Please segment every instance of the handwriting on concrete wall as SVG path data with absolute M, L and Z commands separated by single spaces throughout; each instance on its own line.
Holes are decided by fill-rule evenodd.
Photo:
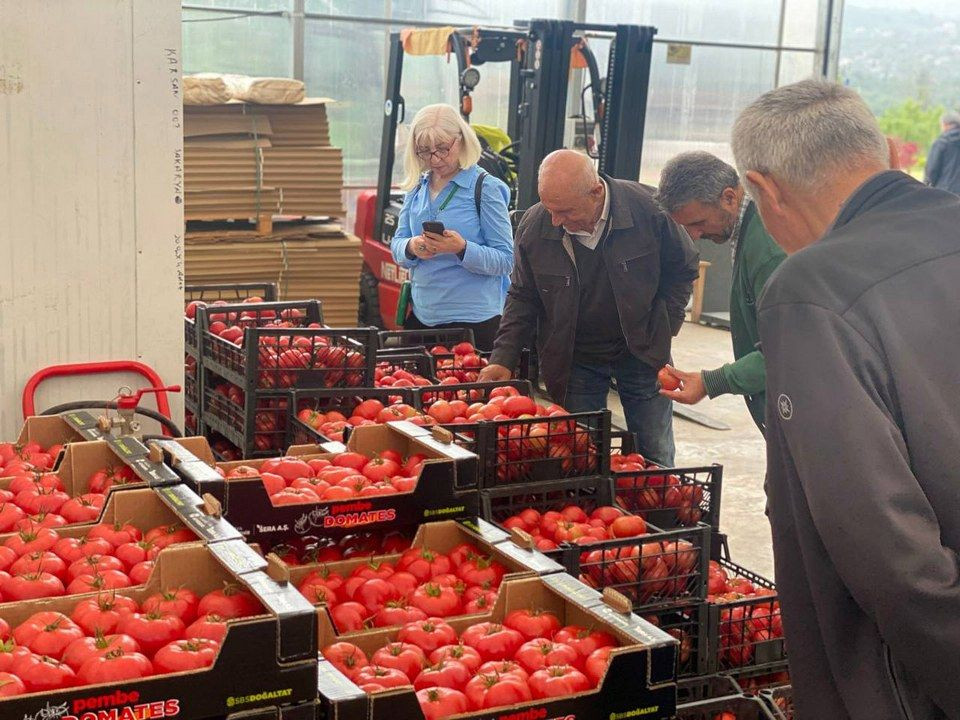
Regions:
M 0 64 L 0 94 L 4 94 L 8 95 L 19 94 L 23 89 L 23 83 L 21 73 L 21 68 L 19 64 L 6 65 Z
M 169 76 L 171 94 L 174 101 L 171 110 L 171 123 L 180 139 L 173 153 L 173 196 L 175 204 L 183 205 L 183 173 L 184 169 L 182 139 L 182 108 L 180 54 L 178 49 L 166 48 L 163 53 Z M 175 233 L 174 238 L 174 249 L 176 269 L 179 289 L 184 290 L 184 242 L 182 233 Z

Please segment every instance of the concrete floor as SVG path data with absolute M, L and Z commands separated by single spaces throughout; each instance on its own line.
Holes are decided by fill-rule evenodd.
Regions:
M 765 447 L 761 434 L 752 420 L 741 397 L 726 395 L 712 400 L 706 399 L 694 407 L 700 412 L 729 425 L 732 429 L 725 431 L 715 430 L 675 416 L 674 425 L 678 465 L 701 465 L 714 462 L 724 465 L 720 529 L 728 535 L 732 557 L 737 563 L 773 580 L 773 565 L 769 523 L 764 513 L 765 501 L 763 482 L 765 471 Z M 685 372 L 715 368 L 733 359 L 730 336 L 727 331 L 687 322 L 674 340 L 673 351 L 675 366 Z M 626 427 L 616 393 L 611 393 L 609 404 L 615 424 Z

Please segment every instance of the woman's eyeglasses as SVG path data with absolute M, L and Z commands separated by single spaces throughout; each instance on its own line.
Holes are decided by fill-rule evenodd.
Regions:
M 447 145 L 439 145 L 433 150 L 422 148 L 417 150 L 416 153 L 417 157 L 422 161 L 427 162 L 433 157 L 435 157 L 442 160 L 447 158 L 458 139 Z

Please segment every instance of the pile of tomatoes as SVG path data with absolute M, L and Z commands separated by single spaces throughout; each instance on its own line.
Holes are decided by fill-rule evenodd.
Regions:
M 610 460 L 611 468 L 616 480 L 616 491 L 618 502 L 628 509 L 635 512 L 663 509 L 675 509 L 678 522 L 683 526 L 691 526 L 699 522 L 703 515 L 701 504 L 704 499 L 704 490 L 700 485 L 692 483 L 682 483 L 680 478 L 674 474 L 650 475 L 639 475 L 641 471 L 660 468 L 655 464 L 646 462 L 642 455 L 635 453 L 624 454 L 613 453 Z
M 21 445 L 13 443 L 0 443 L 0 478 L 12 477 L 19 474 L 46 471 L 51 469 L 59 453 L 63 446 L 58 444 L 45 449 L 37 443 L 32 442 Z
M 84 537 L 62 537 L 55 529 L 30 523 L 24 526 L 0 544 L 0 601 L 7 602 L 112 590 L 145 583 L 153 570 L 156 557 L 164 547 L 197 539 L 193 532 L 179 524 L 158 526 L 144 533 L 132 524 L 106 523 L 93 526 Z
M 127 465 L 102 468 L 94 472 L 87 480 L 88 491 L 76 497 L 70 497 L 58 475 L 53 473 L 40 474 L 26 470 L 20 470 L 14 475 L 5 489 L 0 489 L 0 534 L 32 527 L 57 528 L 72 524 L 90 522 L 97 520 L 105 503 L 107 493 L 111 487 L 141 482 Z
M 314 503 L 410 492 L 416 487 L 418 476 L 426 457 L 417 453 L 404 458 L 397 451 L 385 450 L 373 459 L 357 452 L 346 452 L 333 455 L 328 458 L 315 458 L 308 460 L 287 456 L 263 461 L 258 468 L 248 465 L 241 465 L 224 474 L 226 478 L 260 478 L 273 505 L 284 505 Z
M 721 605 L 747 599 L 752 601 L 721 609 L 719 631 L 719 661 L 729 667 L 739 667 L 749 664 L 753 659 L 755 646 L 760 643 L 783 637 L 783 628 L 779 603 L 774 589 L 756 585 L 746 578 L 730 575 L 719 563 L 711 560 L 708 575 L 708 602 Z
M 387 627 L 425 620 L 429 617 L 448 617 L 489 611 L 494 603 L 506 569 L 471 543 L 462 543 L 447 553 L 421 548 L 409 548 L 395 561 L 372 559 L 358 566 L 345 576 L 330 567 L 322 567 L 310 573 L 300 582 L 298 589 L 311 603 L 327 605 L 338 632 L 350 632 L 369 627 Z
M 582 545 L 594 544 L 603 540 L 639 536 L 647 532 L 646 522 L 641 517 L 629 514 L 614 506 L 603 506 L 595 508 L 589 515 L 578 505 L 568 505 L 557 511 L 549 511 L 542 513 L 533 508 L 527 508 L 507 518 L 500 524 L 507 529 L 519 528 L 534 537 L 537 550 L 548 551 L 556 549 L 563 543 Z
M 395 366 L 388 361 L 382 361 L 377 363 L 374 378 L 376 387 L 405 387 L 426 386 L 434 384 L 433 381 L 419 374 L 410 372 L 404 368 Z
M 551 612 L 523 609 L 508 613 L 502 622 L 481 622 L 468 626 L 459 634 L 441 618 L 430 618 L 406 624 L 396 632 L 394 641 L 367 656 L 357 645 L 344 641 L 323 648 L 323 656 L 362 689 L 371 694 L 412 684 L 426 720 L 432 720 L 467 712 L 506 706 L 533 700 L 566 696 L 591 690 L 599 685 L 617 643 L 616 638 L 605 631 L 572 625 L 562 627 L 559 618 Z
M 398 403 L 385 406 L 381 401 L 374 399 L 367 399 L 358 403 L 349 411 L 345 405 L 337 409 L 325 410 L 305 408 L 298 411 L 298 419 L 329 439 L 343 442 L 345 428 L 382 424 L 393 421 L 406 420 L 418 425 L 428 426 L 437 423 L 434 419 L 424 415 L 408 404 Z
M 38 611 L 13 628 L 0 618 L 0 697 L 102 683 L 110 683 L 209 667 L 213 664 L 227 630 L 227 620 L 258 614 L 261 610 L 260 603 L 250 594 L 231 584 L 201 596 L 186 588 L 168 589 L 150 596 L 140 603 L 130 597 L 109 593 L 83 599 L 75 605 L 69 615 L 54 611 Z
M 479 373 L 482 368 L 488 365 L 488 361 L 479 355 L 475 347 L 470 342 L 462 342 L 453 346 L 452 350 L 440 345 L 432 347 L 429 352 L 435 357 L 437 378 L 442 381 L 447 378 L 453 378 L 462 383 L 478 382 Z
M 687 540 L 640 542 L 623 547 L 592 550 L 581 554 L 579 580 L 595 588 L 613 587 L 630 599 L 635 606 L 682 597 L 698 576 L 700 550 Z

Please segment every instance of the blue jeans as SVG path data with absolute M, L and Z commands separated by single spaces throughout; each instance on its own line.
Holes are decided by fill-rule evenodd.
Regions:
M 629 430 L 637 435 L 639 444 L 638 450 L 644 457 L 667 467 L 673 467 L 675 450 L 672 423 L 672 402 L 658 393 L 657 371 L 628 352 L 623 358 L 615 362 L 601 365 L 585 365 L 574 362 L 568 383 L 564 407 L 571 412 L 582 412 L 606 409 L 611 377 L 616 378 L 618 391 Z

